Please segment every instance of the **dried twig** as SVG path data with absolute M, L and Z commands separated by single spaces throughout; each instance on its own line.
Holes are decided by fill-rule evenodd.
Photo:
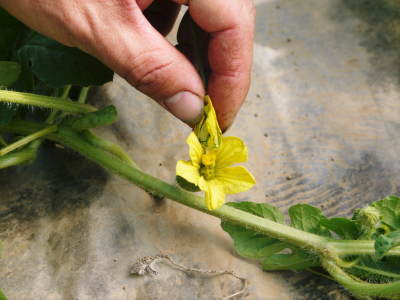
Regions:
M 231 299 L 238 296 L 244 296 L 246 293 L 248 285 L 248 280 L 235 274 L 233 271 L 224 270 L 224 271 L 209 270 L 205 270 L 193 268 L 186 267 L 179 264 L 174 261 L 170 256 L 162 254 L 158 254 L 160 255 L 142 257 L 133 265 L 130 271 L 130 275 L 137 275 L 142 276 L 147 274 L 156 275 L 159 273 L 154 269 L 154 265 L 158 262 L 167 262 L 171 266 L 185 273 L 197 273 L 202 275 L 213 276 L 229 275 L 241 280 L 242 286 L 240 290 L 230 295 L 223 297 L 222 300 L 226 300 Z

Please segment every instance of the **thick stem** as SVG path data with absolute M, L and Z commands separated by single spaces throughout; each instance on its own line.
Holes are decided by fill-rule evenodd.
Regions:
M 0 102 L 4 102 L 35 106 L 39 107 L 65 111 L 71 113 L 84 113 L 96 111 L 97 109 L 91 105 L 78 103 L 68 100 L 60 98 L 26 93 L 3 90 L 0 90 Z
M 339 256 L 360 255 L 375 255 L 376 251 L 374 245 L 375 242 L 371 240 L 334 240 L 329 243 L 329 249 L 334 252 Z M 386 256 L 400 256 L 400 246 L 392 248 L 389 252 L 384 255 Z
M 388 297 L 400 296 L 400 281 L 396 281 L 382 284 L 370 283 L 364 281 L 358 280 L 354 278 L 339 267 L 331 260 L 322 260 L 322 265 L 330 274 L 334 279 L 345 287 L 354 294 L 358 296 L 365 296 Z

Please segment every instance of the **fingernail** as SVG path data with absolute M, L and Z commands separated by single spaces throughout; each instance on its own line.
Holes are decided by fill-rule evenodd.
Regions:
M 191 125 L 199 121 L 202 115 L 204 102 L 201 98 L 194 94 L 190 92 L 185 91 L 177 94 L 163 101 L 168 110 L 175 116 L 186 123 Z

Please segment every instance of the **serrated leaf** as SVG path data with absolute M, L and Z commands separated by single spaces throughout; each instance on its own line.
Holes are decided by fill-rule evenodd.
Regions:
M 382 200 L 372 203 L 371 206 L 377 209 L 379 212 L 381 216 L 381 222 L 391 227 L 392 230 L 395 230 L 400 229 L 400 198 L 396 196 L 392 195 L 387 197 Z
M 76 85 L 81 86 L 100 85 L 113 80 L 113 72 L 96 59 L 76 48 L 68 47 L 37 33 L 33 33 L 27 38 L 17 52 L 17 56 L 20 61 L 30 66 L 32 71 L 38 79 L 50 86 L 55 88 L 67 85 Z
M 289 214 L 291 221 L 292 226 L 298 229 L 309 232 L 324 236 L 331 237 L 329 230 L 323 226 L 321 222 L 327 219 L 321 212 L 318 208 L 311 206 L 307 204 L 298 204 L 289 208 Z
M 12 85 L 13 83 L 17 81 L 21 72 L 21 67 L 18 63 L 10 61 L 0 61 L 0 86 L 8 87 Z
M 384 235 L 380 235 L 376 238 L 375 243 L 376 257 L 380 258 L 384 257 L 389 250 L 396 246 L 400 245 L 400 230 L 395 231 L 388 233 L 390 234 Z
M 330 219 L 322 219 L 320 224 L 324 226 L 328 229 L 335 233 L 341 238 L 347 240 L 357 239 L 359 235 L 359 231 L 355 221 L 344 218 L 332 218 Z

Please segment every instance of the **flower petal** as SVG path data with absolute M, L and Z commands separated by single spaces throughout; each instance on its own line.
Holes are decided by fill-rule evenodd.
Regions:
M 189 155 L 194 166 L 196 166 L 196 167 L 200 165 L 202 155 L 204 151 L 195 133 L 193 132 L 191 132 L 186 141 L 189 146 Z
M 201 176 L 198 181 L 198 186 L 201 190 L 206 192 L 207 190 L 208 192 L 208 181 L 205 180 L 203 176 Z
M 218 208 L 222 206 L 224 204 L 225 198 L 224 186 L 219 183 L 218 180 L 209 180 L 211 181 L 206 181 L 208 188 L 206 192 L 205 193 L 205 199 L 207 207 L 209 210 L 213 210 Z
M 221 146 L 218 152 L 216 162 L 216 169 L 225 168 L 233 164 L 244 162 L 246 162 L 248 158 L 248 153 L 247 148 L 244 143 L 240 138 L 236 137 L 223 137 Z
M 216 179 L 224 188 L 224 192 L 227 194 L 233 194 L 242 192 L 247 190 L 251 188 L 256 182 L 254 178 L 250 172 L 246 168 L 241 166 L 236 166 L 238 167 L 233 167 L 221 169 L 216 170 Z
M 185 161 L 181 160 L 177 162 L 176 169 L 176 175 L 181 177 L 194 184 L 197 185 L 200 178 L 199 169 L 199 168 L 193 165 L 190 161 Z
M 195 127 L 194 131 L 198 138 L 201 144 L 206 148 L 211 150 L 219 147 L 221 143 L 222 133 L 218 123 L 215 111 L 212 104 L 211 98 L 207 94 L 204 98 L 205 103 L 203 116 L 199 123 Z
M 210 135 L 207 146 L 208 146 L 208 148 L 212 149 L 220 147 L 222 135 L 221 129 L 220 129 L 217 118 L 216 113 L 212 104 L 212 102 L 211 98 L 207 95 L 206 94 L 205 99 L 205 100 L 207 104 L 205 108 L 207 115 L 206 123 L 207 129 Z

